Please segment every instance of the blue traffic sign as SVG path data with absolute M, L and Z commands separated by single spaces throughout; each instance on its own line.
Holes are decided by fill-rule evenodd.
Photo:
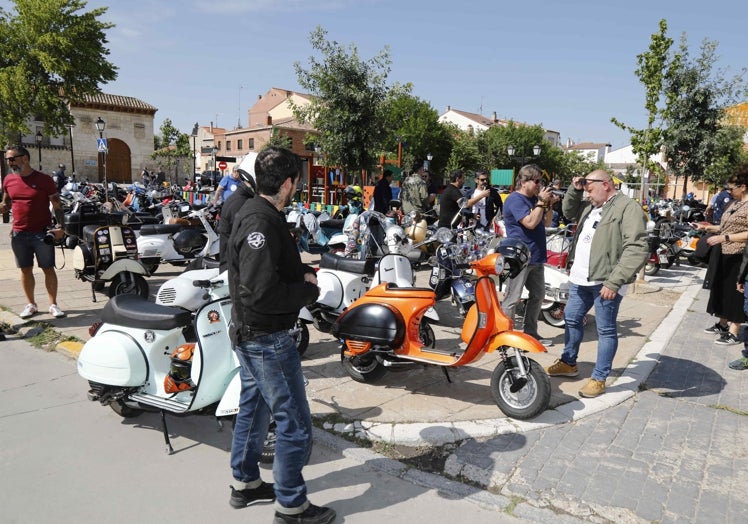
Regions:
M 97 141 L 97 151 L 101 153 L 106 153 L 108 150 L 107 139 L 105 138 L 98 138 Z

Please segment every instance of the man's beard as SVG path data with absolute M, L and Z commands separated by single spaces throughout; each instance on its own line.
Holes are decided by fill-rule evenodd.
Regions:
M 16 173 L 16 174 L 21 172 L 21 166 L 15 164 L 11 166 L 9 166 L 9 171 L 12 173 Z

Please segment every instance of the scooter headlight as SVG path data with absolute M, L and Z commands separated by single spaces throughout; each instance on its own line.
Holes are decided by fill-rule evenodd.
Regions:
M 502 254 L 498 253 L 496 255 L 495 263 L 495 267 L 494 267 L 496 276 L 497 275 L 501 275 L 504 270 L 504 258 Z
M 436 235 L 436 239 L 439 243 L 443 244 L 447 243 L 451 241 L 453 237 L 452 231 L 449 228 L 444 227 L 437 229 Z

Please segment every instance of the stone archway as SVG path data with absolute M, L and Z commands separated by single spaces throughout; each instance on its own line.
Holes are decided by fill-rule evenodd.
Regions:
M 131 162 L 131 151 L 129 146 L 122 140 L 109 138 L 107 142 L 109 150 L 107 154 L 106 163 L 107 171 L 106 173 L 108 182 L 114 182 L 122 184 L 133 184 Z M 103 182 L 103 166 L 100 157 L 99 162 L 99 170 L 98 174 L 100 182 Z

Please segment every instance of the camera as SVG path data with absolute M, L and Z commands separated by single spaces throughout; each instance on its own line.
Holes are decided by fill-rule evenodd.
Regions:
M 551 192 L 552 194 L 561 197 L 559 198 L 564 198 L 565 194 L 565 192 L 561 190 L 552 190 Z
M 50 245 L 63 246 L 68 247 L 70 246 L 66 246 L 66 240 L 68 239 L 68 235 L 64 233 L 58 240 L 52 230 L 48 229 L 45 234 L 42 240 L 45 244 Z

